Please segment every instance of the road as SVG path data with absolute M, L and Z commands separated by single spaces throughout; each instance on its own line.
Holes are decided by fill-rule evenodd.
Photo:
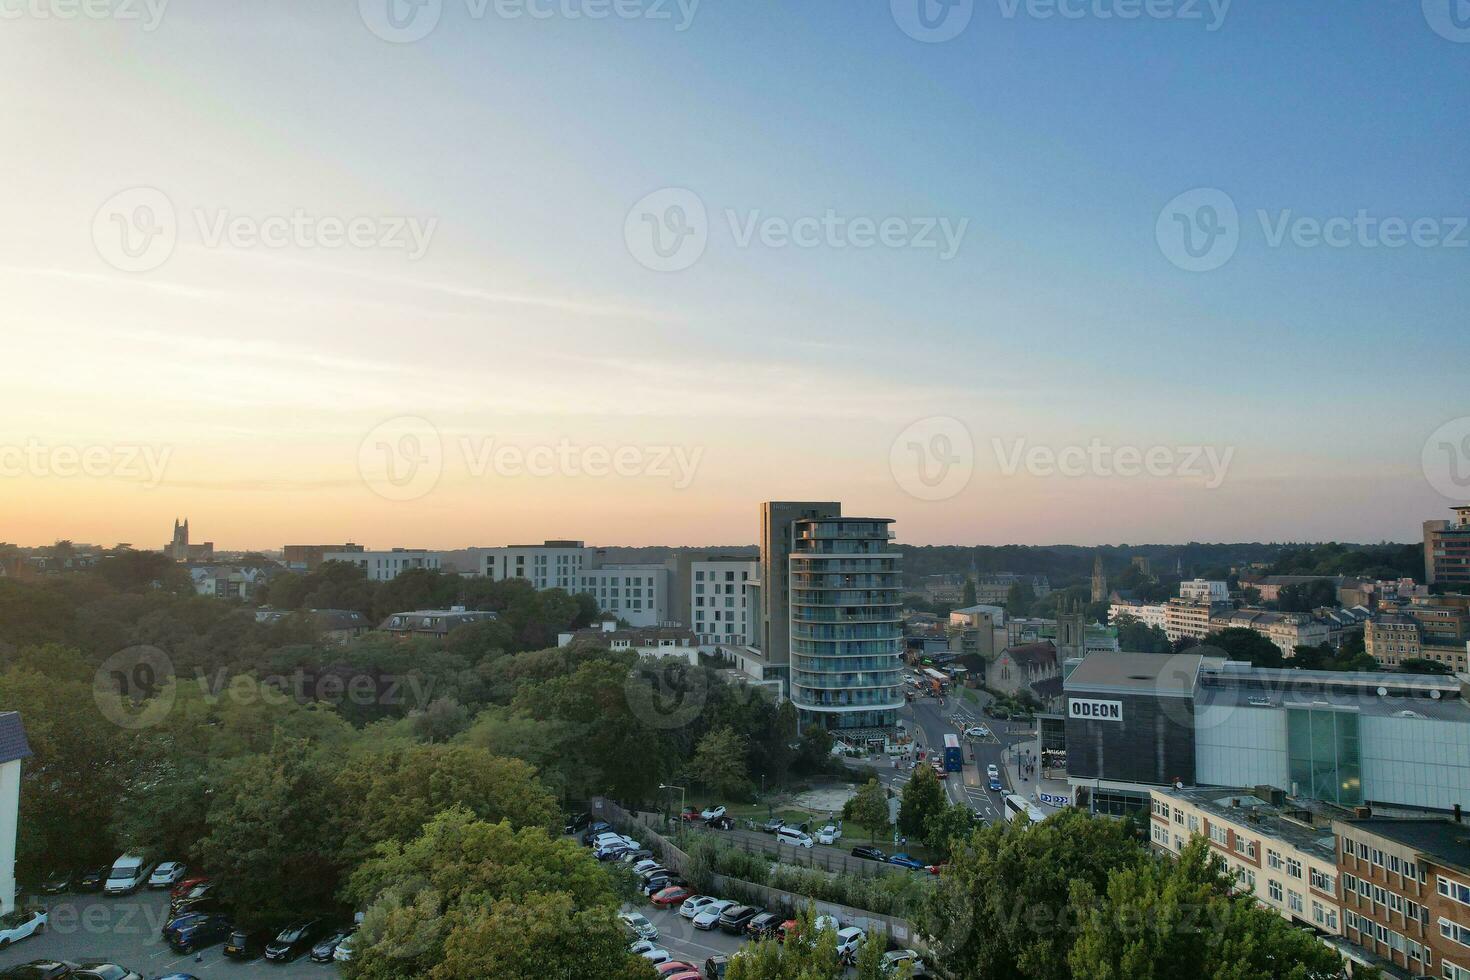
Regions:
M 780 843 L 773 835 L 757 830 L 735 829 L 728 831 L 710 831 L 701 824 L 690 824 L 685 827 L 692 832 L 708 833 L 729 844 L 753 853 L 768 853 L 785 863 L 796 864 L 856 875 L 892 874 L 911 874 L 915 872 L 900 867 L 853 857 L 850 852 L 853 847 L 870 843 L 865 833 L 858 831 L 854 837 L 841 837 L 838 844 L 830 846 L 818 844 L 809 849 Z M 891 841 L 880 841 L 876 844 L 887 853 L 892 852 Z M 642 814 L 643 819 L 653 818 L 655 827 L 659 827 L 660 815 Z M 814 826 L 810 829 L 814 837 L 819 828 Z
M 953 774 L 945 781 L 946 791 L 951 802 L 967 804 L 988 822 L 1003 819 L 1003 795 L 1011 791 L 1009 775 L 1002 761 L 1002 753 L 1011 745 L 1027 740 L 1029 736 L 1008 734 L 1007 723 L 983 715 L 980 708 L 991 699 L 981 690 L 979 706 L 955 695 L 941 699 L 929 697 L 917 698 L 900 711 L 919 747 L 926 751 L 942 751 L 944 735 L 959 734 L 965 747 L 966 764 L 963 774 Z M 985 770 L 990 763 L 999 767 L 1003 792 L 992 792 L 985 787 Z M 966 739 L 962 730 L 973 725 L 982 725 L 993 733 L 989 739 Z M 909 778 L 906 774 L 892 778 L 890 784 L 900 788 Z

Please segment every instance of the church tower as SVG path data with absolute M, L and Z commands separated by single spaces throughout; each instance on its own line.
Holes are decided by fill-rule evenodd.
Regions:
M 1100 552 L 1095 558 L 1091 582 L 1091 601 L 1095 603 L 1106 601 L 1109 594 L 1107 578 L 1104 569 L 1102 557 Z

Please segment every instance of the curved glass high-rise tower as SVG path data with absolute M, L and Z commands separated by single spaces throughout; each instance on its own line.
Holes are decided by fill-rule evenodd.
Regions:
M 789 557 L 790 671 L 791 696 L 804 724 L 820 724 L 827 729 L 890 728 L 897 723 L 897 711 L 904 703 L 901 687 L 902 622 L 899 554 L 891 549 L 891 518 L 821 517 L 795 520 Z

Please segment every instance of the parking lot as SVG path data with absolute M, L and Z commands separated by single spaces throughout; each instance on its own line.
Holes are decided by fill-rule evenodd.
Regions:
M 702 971 L 708 958 L 716 954 L 732 955 L 742 946 L 742 939 L 725 933 L 717 929 L 708 932 L 695 929 L 689 920 L 683 919 L 675 909 L 662 910 L 645 903 L 630 908 L 645 915 L 659 931 L 659 938 L 655 940 L 656 944 L 668 950 L 675 958 L 692 963 Z
M 217 977 L 244 980 L 291 977 L 335 978 L 340 974 L 333 964 L 315 964 L 304 956 L 291 964 L 276 964 L 261 959 L 240 963 L 222 957 L 220 944 L 194 954 L 181 955 L 173 952 L 161 938 L 161 929 L 167 917 L 167 891 L 160 890 L 113 898 L 90 895 L 43 896 L 34 902 L 48 907 L 49 921 L 46 931 L 0 951 L 0 969 L 33 960 L 50 958 L 79 962 L 110 962 L 134 971 L 149 979 L 179 972 L 210 980 Z

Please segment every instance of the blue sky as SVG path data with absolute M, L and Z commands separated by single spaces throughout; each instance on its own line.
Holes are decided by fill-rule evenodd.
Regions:
M 621 544 L 748 540 L 760 498 L 836 498 L 898 518 L 906 540 L 1004 542 L 1409 537 L 1450 502 L 1425 481 L 1419 454 L 1432 430 L 1464 414 L 1468 247 L 1272 247 L 1257 216 L 1448 218 L 1465 217 L 1470 46 L 1439 35 L 1418 2 L 1230 4 L 1215 31 L 1204 20 L 1098 18 L 1120 0 L 1086 4 L 1079 19 L 1007 16 L 1001 0 L 980 1 L 959 37 L 928 45 L 903 34 L 887 2 L 752 5 L 704 0 L 683 32 L 668 20 L 470 17 L 464 0 L 445 0 L 438 28 L 417 43 L 390 44 L 369 31 L 354 4 L 261 3 L 229 10 L 173 0 L 152 32 L 121 20 L 63 22 L 27 14 L 0 25 L 0 81 L 30 96 L 16 108 L 0 199 L 16 231 L 0 248 L 0 285 L 16 302 L 0 318 L 22 356 L 85 381 L 76 404 L 55 405 L 44 370 L 22 381 L 0 441 L 141 441 L 174 449 L 171 479 L 145 492 L 118 480 L 54 487 L 29 476 L 0 484 L 10 502 L 50 501 L 6 538 L 142 539 L 177 510 L 239 545 L 340 533 L 383 545 L 498 543 L 527 529 Z M 444 433 L 492 434 L 505 441 L 693 446 L 704 453 L 700 480 L 678 491 L 658 483 L 458 479 L 451 465 L 433 495 L 404 504 L 363 494 L 350 465 L 358 443 L 383 418 L 423 416 Z M 420 260 L 373 250 L 206 248 L 187 215 L 199 209 L 257 216 L 298 208 L 320 215 L 416 215 L 435 220 L 432 245 Z M 1005 477 L 994 464 L 992 437 L 1059 448 L 1082 443 L 1233 447 L 1232 471 L 1219 488 L 1186 479 Z M 953 259 L 918 248 L 740 247 L 729 222 L 822 214 L 851 218 L 931 218 L 967 223 Z M 161 267 L 134 274 L 111 269 L 86 231 L 104 200 L 135 186 L 162 189 L 182 217 L 179 247 Z M 665 187 L 692 191 L 708 211 L 708 248 L 689 269 L 655 273 L 632 256 L 622 229 L 634 202 Z M 916 500 L 890 468 L 890 446 L 907 425 L 937 416 L 962 420 L 975 441 L 974 479 L 944 500 Z M 1154 234 L 1164 204 L 1195 187 L 1223 190 L 1239 211 L 1239 246 L 1222 268 L 1194 273 L 1173 265 Z

